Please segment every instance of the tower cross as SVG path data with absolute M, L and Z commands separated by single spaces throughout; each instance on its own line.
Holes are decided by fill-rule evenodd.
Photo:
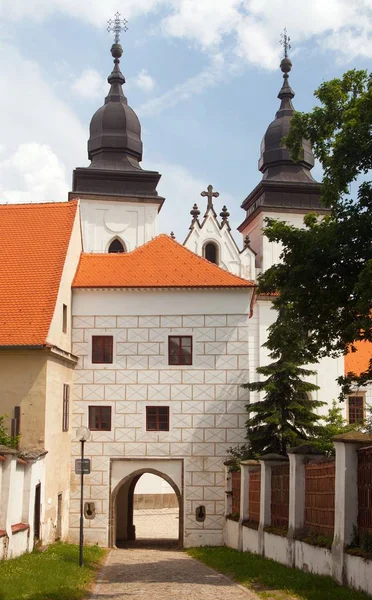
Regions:
M 213 205 L 212 201 L 214 196 L 215 198 L 219 197 L 219 193 L 217 192 L 213 192 L 213 186 L 208 184 L 207 191 L 202 191 L 201 194 L 202 197 L 208 197 L 207 211 L 210 207 L 211 209 Z
M 114 16 L 116 18 L 107 20 L 108 25 L 107 28 L 107 32 L 114 32 L 114 40 L 116 44 L 120 42 L 120 36 L 122 29 L 125 33 L 128 29 L 128 22 L 125 18 L 121 19 L 121 15 L 118 11 Z
M 287 58 L 288 58 L 288 52 L 291 48 L 290 41 L 290 37 L 288 36 L 286 27 L 285 27 L 282 34 L 281 33 L 280 43 L 283 47 L 284 51 L 284 57 Z

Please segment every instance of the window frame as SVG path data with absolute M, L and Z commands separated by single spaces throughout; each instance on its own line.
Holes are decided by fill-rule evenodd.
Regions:
M 206 241 L 203 247 L 203 257 L 207 260 L 212 264 L 216 264 L 218 266 L 220 261 L 219 256 L 220 258 L 220 249 L 218 243 L 213 240 L 210 240 Z M 208 259 L 206 255 L 207 253 L 207 246 L 209 245 L 213 245 L 215 249 L 215 256 L 216 260 L 215 262 Z
M 69 413 L 70 389 L 70 385 L 64 383 L 63 386 L 63 399 L 62 422 L 62 432 L 68 432 L 69 430 Z
M 193 335 L 168 335 L 168 366 L 193 366 Z M 174 358 L 174 355 L 172 355 L 170 350 L 171 346 L 171 338 L 178 338 L 180 340 L 187 339 L 191 340 L 190 344 L 191 345 L 187 347 L 191 350 L 190 351 L 189 355 L 183 355 L 182 352 L 176 355 L 179 358 L 178 362 L 171 362 L 171 357 Z M 190 362 L 182 362 L 180 359 L 187 356 L 191 357 L 190 358 Z M 182 341 L 179 347 L 182 351 Z
M 102 405 L 88 405 L 88 426 L 89 430 L 95 432 L 95 431 L 102 432 L 100 431 L 108 432 L 112 431 L 112 406 Z M 107 420 L 107 418 L 102 416 L 103 409 L 104 410 L 108 411 L 109 415 L 109 428 L 103 428 L 102 425 L 103 421 Z M 98 417 L 99 427 L 92 427 L 92 421 L 96 419 L 96 415 L 90 414 L 94 411 L 98 410 L 99 419 Z
M 163 405 L 149 405 L 145 407 L 145 428 L 147 432 L 170 432 L 170 407 Z M 161 416 L 159 412 L 161 410 L 165 411 L 165 417 L 166 417 L 165 421 L 167 428 L 160 428 L 160 420 Z M 150 411 L 155 411 L 155 415 L 151 418 L 155 418 L 156 423 L 155 428 L 149 428 L 149 420 L 151 417 L 149 414 Z
M 63 303 L 62 314 L 62 331 L 63 333 L 67 333 L 68 325 L 68 316 L 67 305 Z
M 113 359 L 114 339 L 114 335 L 99 335 L 93 334 L 91 342 L 91 364 L 113 364 L 114 360 Z M 105 354 L 106 350 L 103 344 L 101 351 L 100 360 L 96 360 L 94 355 L 95 349 L 95 340 L 98 339 L 110 339 L 111 341 L 109 352 L 109 356 L 110 360 L 101 360 L 105 358 Z
M 107 247 L 107 253 L 117 254 L 126 253 L 127 251 L 125 243 L 119 238 L 118 237 L 114 237 L 109 243 Z M 110 251 L 110 249 L 113 243 L 116 243 L 114 242 L 118 242 L 121 246 L 124 249 L 121 251 Z
M 352 425 L 360 423 L 364 423 L 365 419 L 365 395 L 362 393 L 358 393 L 348 395 L 347 410 L 347 422 Z M 356 406 L 351 406 L 351 399 L 362 399 L 362 405 L 358 407 Z M 357 412 L 361 409 L 362 413 L 362 418 L 357 420 Z M 351 420 L 351 411 L 353 411 L 353 417 Z

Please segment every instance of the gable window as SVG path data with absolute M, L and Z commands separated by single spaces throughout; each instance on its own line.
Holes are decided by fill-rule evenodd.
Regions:
M 218 248 L 216 244 L 212 242 L 210 242 L 205 245 L 204 250 L 204 257 L 209 261 L 215 264 L 218 264 Z
M 92 431 L 111 431 L 111 406 L 89 406 L 89 429 Z
M 108 253 L 123 253 L 125 252 L 125 248 L 122 242 L 117 238 L 115 238 L 110 244 L 108 249 Z
M 192 336 L 168 336 L 168 365 L 192 365 Z
M 92 363 L 95 364 L 103 363 L 108 364 L 113 362 L 113 336 L 92 336 Z
M 169 431 L 169 407 L 155 406 L 146 406 L 146 431 Z
M 69 404 L 70 390 L 70 386 L 67 384 L 63 384 L 63 398 L 62 431 L 66 433 L 69 429 Z
M 348 396 L 348 422 L 351 424 L 364 422 L 364 396 Z
M 62 323 L 62 332 L 65 333 L 67 332 L 67 316 L 68 318 L 67 311 L 67 305 L 63 304 L 63 308 Z

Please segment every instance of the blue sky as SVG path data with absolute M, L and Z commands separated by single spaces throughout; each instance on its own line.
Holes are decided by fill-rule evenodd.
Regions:
M 205 201 L 199 194 L 210 183 L 221 193 L 215 207 L 219 210 L 225 202 L 231 213 L 232 226 L 237 226 L 245 217 L 239 205 L 260 180 L 257 164 L 261 139 L 278 106 L 277 94 L 281 85 L 279 36 L 284 26 L 288 28 L 292 45 L 290 53 L 293 64 L 290 82 L 296 94 L 294 105 L 299 110 L 310 110 L 314 104 L 313 91 L 323 81 L 340 75 L 348 68 L 369 68 L 372 52 L 372 0 L 313 0 L 302 5 L 295 0 L 128 0 L 0 0 L 0 105 L 2 128 L 0 143 L 0 199 L 4 202 L 65 200 L 70 187 L 73 167 L 88 165 L 86 146 L 90 118 L 103 101 L 107 88 L 106 78 L 112 69 L 110 50 L 113 35 L 106 32 L 106 22 L 117 10 L 129 20 L 129 31 L 121 36 L 124 50 L 121 67 L 127 81 L 125 91 L 130 104 L 139 114 L 143 130 L 144 154 L 143 167 L 158 170 L 163 174 L 159 190 L 167 198 L 160 217 L 160 231 L 175 231 L 178 239 L 184 240 L 190 221 L 189 211 L 195 201 L 204 209 Z

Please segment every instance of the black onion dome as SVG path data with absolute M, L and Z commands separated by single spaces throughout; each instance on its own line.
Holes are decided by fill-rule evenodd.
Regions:
M 121 86 L 125 83 L 125 78 L 120 70 L 119 63 L 123 51 L 120 44 L 114 43 L 111 49 L 111 53 L 114 58 L 114 68 L 107 81 L 111 86 L 104 105 L 96 111 L 92 118 L 90 125 L 90 137 L 88 143 L 88 156 L 91 161 L 90 168 L 98 169 L 119 170 L 131 171 L 141 169 L 139 163 L 142 159 L 141 125 L 138 118 L 133 109 L 128 106 L 127 99 Z
M 294 163 L 290 157 L 290 153 L 283 143 L 283 138 L 289 133 L 291 117 L 293 116 L 294 110 L 292 100 L 295 94 L 288 82 L 288 74 L 293 66 L 290 60 L 287 56 L 281 62 L 280 67 L 283 73 L 284 83 L 277 97 L 282 101 L 280 107 L 276 114 L 275 118 L 270 124 L 265 134 L 261 143 L 261 154 L 258 165 L 260 170 L 263 174 L 263 179 L 272 180 L 294 182 L 313 182 L 314 180 L 310 172 L 314 165 L 314 158 L 309 140 L 303 140 L 302 147 L 303 148 L 302 159 L 298 162 Z

